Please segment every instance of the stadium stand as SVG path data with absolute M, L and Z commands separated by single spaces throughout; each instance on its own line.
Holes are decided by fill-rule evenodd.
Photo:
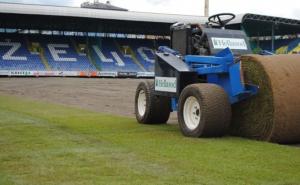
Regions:
M 278 54 L 299 54 L 300 52 L 300 38 L 295 38 L 297 39 L 281 39 L 275 40 L 275 53 Z M 254 53 L 258 53 L 263 50 L 269 51 L 273 50 L 271 48 L 271 41 L 269 40 L 262 40 L 264 41 L 259 41 L 259 43 L 252 43 Z
M 87 72 L 92 71 L 134 72 L 152 72 L 154 68 L 154 48 L 156 43 L 154 40 L 134 39 L 124 39 L 92 37 L 88 38 L 80 37 L 60 36 L 30 35 L 2 34 L 0 37 L 0 70 L 16 70 L 21 71 L 25 70 L 34 71 L 83 71 Z M 159 44 L 168 45 L 168 41 L 164 40 L 159 42 Z
M 38 35 L 20 34 L 0 34 L 0 70 L 31 71 L 79 71 L 88 72 L 95 71 L 118 72 L 153 72 L 154 68 L 154 48 L 160 45 L 168 45 L 168 40 L 127 39 L 123 38 L 82 37 L 68 36 Z M 300 38 L 296 39 L 284 39 L 276 40 L 275 44 L 276 54 L 291 53 L 300 53 Z M 253 43 L 254 51 L 271 50 L 271 45 L 269 40 L 265 40 L 258 43 Z
M 84 3 L 79 7 L 53 6 L 46 5 L 0 2 L 0 76 L 103 76 L 108 77 L 127 76 L 148 77 L 153 77 L 154 63 L 154 48 L 164 45 L 169 45 L 170 31 L 170 26 L 175 23 L 188 23 L 207 24 L 207 17 L 200 16 L 138 12 L 132 11 L 106 3 L 96 2 L 92 3 Z M 238 30 L 242 28 L 250 39 L 265 37 L 273 40 L 277 37 L 290 36 L 294 38 L 299 37 L 300 20 L 290 19 L 254 14 L 240 14 L 225 27 Z M 256 51 L 277 49 L 276 53 L 300 53 L 299 40 L 289 40 L 275 41 L 275 47 L 270 40 L 252 44 Z

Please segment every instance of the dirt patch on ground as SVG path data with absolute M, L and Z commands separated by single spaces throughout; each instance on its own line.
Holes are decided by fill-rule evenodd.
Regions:
M 138 83 L 145 79 L 111 79 L 89 78 L 0 78 L 0 93 L 25 97 L 38 100 L 81 108 L 98 112 L 130 117 L 134 117 L 134 101 L 135 91 Z M 173 114 L 170 122 L 177 122 Z

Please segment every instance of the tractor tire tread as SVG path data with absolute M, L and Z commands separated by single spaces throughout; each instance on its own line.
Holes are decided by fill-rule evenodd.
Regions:
M 171 101 L 169 97 L 158 96 L 154 95 L 155 88 L 154 83 L 155 82 L 149 81 L 144 81 L 146 82 L 141 82 L 138 86 L 136 91 L 135 102 L 135 111 L 136 117 L 139 123 L 144 124 L 163 124 L 167 122 L 169 118 L 171 110 Z M 146 102 L 147 100 L 146 107 L 146 111 L 144 116 L 140 116 L 138 113 L 137 106 L 137 100 L 140 89 L 144 90 L 146 94 Z
M 231 107 L 228 96 L 222 87 L 214 84 L 200 83 L 198 84 L 193 84 L 186 87 L 183 91 L 179 99 L 179 105 L 178 118 L 180 127 L 183 134 L 187 136 L 194 137 L 219 137 L 224 135 L 227 133 L 231 120 Z M 184 124 L 184 120 L 182 110 L 183 112 L 183 107 L 185 99 L 191 95 L 195 96 L 198 100 L 200 104 L 201 114 L 201 122 L 199 126 L 194 131 L 190 131 Z

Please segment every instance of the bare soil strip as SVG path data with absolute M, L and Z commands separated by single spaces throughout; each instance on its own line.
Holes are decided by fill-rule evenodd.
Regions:
M 135 91 L 138 83 L 145 79 L 123 79 L 91 78 L 0 78 L 0 93 L 5 94 L 14 95 L 27 98 L 65 105 L 75 107 L 81 108 L 98 112 L 129 117 L 135 117 L 134 112 L 134 101 Z M 176 114 L 173 114 L 169 122 L 177 123 Z

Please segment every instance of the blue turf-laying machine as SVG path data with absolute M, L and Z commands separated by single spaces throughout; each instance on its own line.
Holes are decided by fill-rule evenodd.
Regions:
M 209 21 L 206 25 L 190 24 L 174 24 L 171 28 L 171 48 L 165 46 L 161 46 L 156 54 L 155 71 L 155 80 L 151 81 L 141 82 L 137 87 L 135 99 L 135 109 L 136 117 L 139 123 L 148 124 L 156 124 L 167 123 L 171 111 L 177 111 L 179 124 L 181 130 L 184 135 L 192 137 L 213 137 L 225 135 L 231 120 L 231 104 L 239 102 L 257 94 L 258 90 L 257 86 L 244 83 L 239 56 L 246 54 L 251 54 L 251 49 L 247 37 L 243 31 L 233 30 L 226 30 L 225 25 L 231 20 L 235 18 L 234 14 L 218 14 L 210 17 Z

